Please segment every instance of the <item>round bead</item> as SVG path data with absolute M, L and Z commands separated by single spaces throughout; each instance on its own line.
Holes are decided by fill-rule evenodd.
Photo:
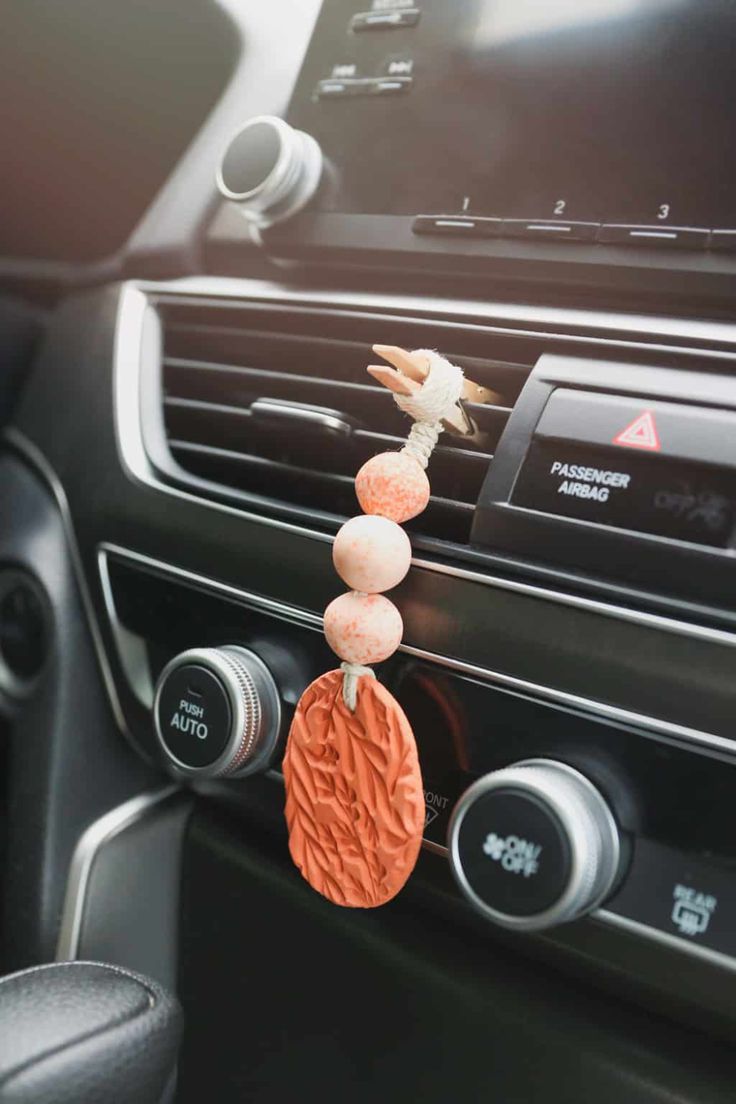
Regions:
M 384 660 L 394 653 L 400 644 L 403 632 L 403 623 L 399 611 L 390 600 L 379 594 L 361 594 L 350 592 L 339 596 L 327 606 L 324 616 L 324 629 L 326 640 L 334 652 L 343 660 L 350 663 L 367 665 Z
M 411 559 L 411 547 L 409 539 L 403 529 L 395 522 L 380 516 L 361 515 L 351 519 L 342 526 L 337 535 L 333 547 L 333 560 L 336 571 L 347 585 L 354 590 L 372 594 L 389 590 L 398 585 L 408 572 Z
M 356 494 L 361 507 L 366 514 L 379 515 L 399 523 L 403 523 L 418 515 L 426 508 L 430 493 L 429 481 L 425 472 L 417 461 L 407 453 L 387 452 L 373 457 L 362 466 L 355 479 Z

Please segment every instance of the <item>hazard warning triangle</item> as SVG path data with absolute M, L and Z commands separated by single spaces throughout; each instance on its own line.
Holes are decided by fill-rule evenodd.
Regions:
M 613 445 L 655 451 L 660 451 L 661 445 L 654 417 L 651 411 L 645 411 L 632 422 L 614 438 Z

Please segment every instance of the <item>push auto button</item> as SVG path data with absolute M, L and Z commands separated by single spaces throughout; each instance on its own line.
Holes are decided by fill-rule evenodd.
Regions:
M 156 733 L 170 771 L 178 776 L 216 777 L 248 774 L 267 767 L 276 749 L 280 725 L 280 697 L 271 673 L 256 654 L 238 646 L 229 645 L 217 648 L 191 649 L 174 658 L 163 670 L 158 680 L 153 709 Z
M 199 768 L 208 766 L 221 756 L 229 740 L 232 716 L 226 689 L 222 681 L 208 669 L 198 664 L 192 663 L 183 665 L 174 670 L 165 682 L 158 705 L 158 721 L 162 740 L 173 757 L 191 767 Z

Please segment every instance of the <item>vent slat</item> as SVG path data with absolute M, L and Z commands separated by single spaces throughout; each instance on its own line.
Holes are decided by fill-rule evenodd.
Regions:
M 182 482 L 189 474 L 205 480 L 223 495 L 244 492 L 256 496 L 271 512 L 283 505 L 312 511 L 328 525 L 331 517 L 357 513 L 353 476 L 362 464 L 377 452 L 401 449 L 411 421 L 398 409 L 391 394 L 368 378 L 364 368 L 375 359 L 368 342 L 351 338 L 369 330 L 364 319 L 320 319 L 300 307 L 292 313 L 270 308 L 220 310 L 188 303 L 163 308 L 165 336 L 162 379 L 164 424 L 174 465 L 168 476 Z M 499 394 L 498 405 L 467 404 L 478 431 L 465 439 L 444 434 L 432 457 L 431 480 L 433 493 L 428 509 L 408 528 L 445 541 L 467 543 L 475 505 L 496 447 L 531 364 L 507 358 L 515 343 L 506 338 L 497 343 L 499 358 L 480 357 L 477 336 L 469 337 L 466 353 L 447 352 L 474 380 Z M 384 319 L 371 328 L 374 337 L 414 347 L 436 347 L 444 342 L 432 339 L 431 326 Z
M 316 436 L 312 427 L 303 428 L 297 423 L 288 434 L 274 434 L 271 427 L 252 417 L 249 410 L 186 399 L 167 398 L 165 402 L 166 424 L 169 435 L 179 443 L 214 447 L 303 468 L 342 475 L 351 479 L 362 464 L 377 452 L 400 449 L 405 439 L 358 429 L 347 439 L 326 434 Z M 489 454 L 472 452 L 447 446 L 438 446 L 433 456 L 432 484 L 439 495 L 471 504 L 476 501 L 491 458 Z
M 348 383 L 243 367 L 237 368 L 210 363 L 166 359 L 164 366 L 164 385 L 167 398 L 180 398 L 221 405 L 223 396 L 227 396 L 229 406 L 246 408 L 259 398 L 283 399 L 339 410 L 365 424 L 367 428 L 376 428 L 395 436 L 406 437 L 410 423 L 408 418 L 397 408 L 390 393 L 379 386 L 360 383 Z M 494 451 L 510 414 L 510 408 L 504 406 L 467 404 L 469 413 L 481 432 L 481 439 L 477 442 L 453 437 L 453 447 L 475 451 L 478 447 L 489 454 Z
M 354 495 L 354 477 L 317 471 L 269 460 L 263 457 L 173 439 L 169 442 L 172 454 L 188 470 L 202 478 L 239 489 L 250 490 L 263 487 L 263 478 L 267 474 L 269 493 L 306 508 L 316 508 L 348 516 L 358 513 L 358 503 Z M 407 524 L 407 528 L 423 532 L 429 527 L 440 539 L 468 541 L 475 506 L 434 495 L 421 518 Z

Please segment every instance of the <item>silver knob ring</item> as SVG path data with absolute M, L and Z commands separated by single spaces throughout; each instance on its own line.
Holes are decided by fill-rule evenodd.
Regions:
M 231 136 L 216 174 L 217 187 L 224 197 L 238 204 L 242 214 L 261 230 L 286 219 L 306 205 L 315 193 L 321 181 L 323 162 L 320 146 L 311 135 L 295 129 L 277 116 L 258 116 L 249 120 Z M 225 157 L 232 144 L 248 130 L 265 124 L 273 128 L 279 139 L 279 151 L 275 164 L 263 180 L 247 191 L 237 192 L 230 189 L 224 179 L 223 168 Z
M 276 750 L 281 724 L 281 700 L 273 677 L 261 658 L 249 650 L 236 645 L 227 645 L 217 648 L 192 648 L 174 657 L 164 668 L 158 680 L 153 706 L 154 723 L 157 740 L 174 773 L 181 777 L 242 777 L 264 768 Z M 230 733 L 224 750 L 214 762 L 198 767 L 182 762 L 172 752 L 164 739 L 160 723 L 160 701 L 168 676 L 179 668 L 189 664 L 202 666 L 216 675 L 227 696 L 231 715 Z
M 459 888 L 477 910 L 500 926 L 520 932 L 540 931 L 572 920 L 596 908 L 609 894 L 619 872 L 621 849 L 618 827 L 606 802 L 594 785 L 581 773 L 564 763 L 540 758 L 525 760 L 489 774 L 475 782 L 460 798 L 453 811 L 448 831 L 448 844 L 451 866 Z M 556 901 L 541 913 L 519 916 L 497 910 L 484 901 L 471 886 L 464 871 L 460 846 L 460 829 L 468 811 L 481 796 L 502 789 L 514 789 L 534 795 L 548 807 L 560 822 L 569 842 L 571 865 L 566 887 Z

